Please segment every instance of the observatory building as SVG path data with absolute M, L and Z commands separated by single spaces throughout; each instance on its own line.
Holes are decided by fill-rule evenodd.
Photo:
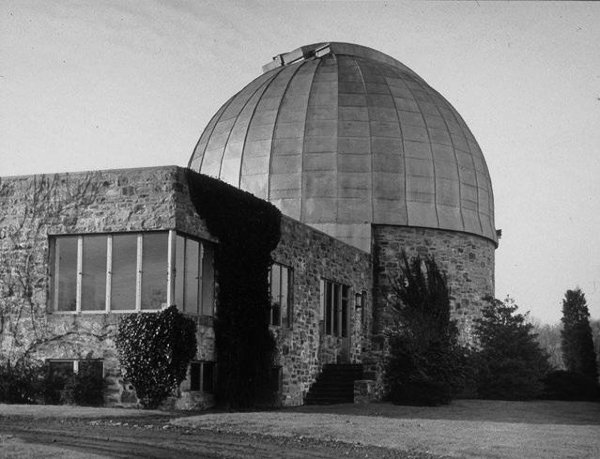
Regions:
M 203 174 L 213 176 L 271 202 L 286 215 L 373 255 L 377 273 L 384 273 L 397 259 L 398 250 L 404 249 L 409 253 L 433 254 L 448 272 L 454 297 L 454 308 L 460 316 L 475 314 L 483 293 L 493 294 L 494 270 L 494 251 L 497 245 L 492 188 L 489 173 L 481 150 L 469 128 L 451 104 L 414 72 L 392 57 L 363 46 L 335 42 L 309 45 L 276 57 L 263 68 L 263 73 L 230 99 L 219 109 L 202 134 L 188 166 Z M 384 307 L 385 298 L 379 297 L 377 307 Z M 386 285 L 386 278 L 376 279 L 378 285 Z
M 390 319 L 393 294 L 389 281 L 399 270 L 399 254 L 432 255 L 447 274 L 451 291 L 452 311 L 464 341 L 469 341 L 473 319 L 477 317 L 484 297 L 494 294 L 494 252 L 498 245 L 491 180 L 481 149 L 467 125 L 450 103 L 413 71 L 390 56 L 367 47 L 346 43 L 331 42 L 308 45 L 274 57 L 256 79 L 226 101 L 202 131 L 187 168 L 219 180 L 273 204 L 282 212 L 281 239 L 272 254 L 274 264 L 269 275 L 272 306 L 269 325 L 277 341 L 276 375 L 281 405 L 380 397 L 383 336 Z M 4 178 L 0 183 L 0 269 L 11 314 L 0 342 L 1 353 L 44 360 L 61 371 L 76 371 L 82 359 L 96 361 L 106 384 L 105 404 L 135 404 L 135 393 L 121 376 L 114 343 L 119 316 L 125 313 L 156 311 L 173 304 L 198 322 L 198 353 L 173 405 L 181 408 L 211 406 L 218 365 L 213 325 L 218 310 L 218 274 L 212 261 L 218 241 L 191 201 L 189 172 L 179 166 Z M 328 399 L 318 386 L 326 376 L 354 381 L 349 393 Z M 18 277 L 30 279 L 33 291 L 8 285 L 15 280 L 15 268 L 27 270 Z

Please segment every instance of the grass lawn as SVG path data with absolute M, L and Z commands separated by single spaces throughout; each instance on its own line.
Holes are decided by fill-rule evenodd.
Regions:
M 178 425 L 233 433 L 237 432 L 331 440 L 390 448 L 405 451 L 426 452 L 436 455 L 455 457 L 482 458 L 600 458 L 600 403 L 547 401 L 521 402 L 459 400 L 445 407 L 410 407 L 381 403 L 354 405 L 310 406 L 266 412 L 238 413 L 213 413 L 176 419 L 171 422 Z

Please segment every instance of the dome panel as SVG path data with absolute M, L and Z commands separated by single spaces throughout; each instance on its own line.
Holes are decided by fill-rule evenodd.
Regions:
M 478 144 L 462 118 L 446 100 L 408 67 L 391 57 L 370 48 L 346 43 L 319 43 L 277 56 L 264 67 L 264 73 L 231 98 L 208 123 L 191 157 L 189 166 L 199 172 L 219 178 L 274 203 L 286 214 L 366 250 L 370 250 L 370 224 L 428 227 L 473 233 L 497 242 L 494 226 L 493 194 L 488 169 Z

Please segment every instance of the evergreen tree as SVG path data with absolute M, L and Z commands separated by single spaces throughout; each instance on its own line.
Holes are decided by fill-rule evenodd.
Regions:
M 439 268 L 433 258 L 416 256 L 409 260 L 404 252 L 400 256 L 401 271 L 393 283 L 397 301 L 393 306 L 397 314 L 397 322 L 395 330 L 389 335 L 390 351 L 386 369 L 389 395 L 393 402 L 400 404 L 433 405 L 449 403 L 462 384 L 462 355 L 457 343 L 457 329 L 454 322 L 450 320 L 450 303 L 446 275 Z
M 534 398 L 540 395 L 543 389 L 543 378 L 550 368 L 547 355 L 540 347 L 532 330 L 534 326 L 527 321 L 526 315 L 517 313 L 518 307 L 512 300 L 508 299 L 504 302 L 490 298 L 482 310 L 482 317 L 476 320 L 475 333 L 480 347 L 475 356 L 477 378 L 477 390 L 480 397 L 492 399 L 521 400 Z
M 589 319 L 589 313 L 584 293 L 578 288 L 576 289 L 567 291 L 563 300 L 562 316 L 563 329 L 561 335 L 561 341 L 563 357 L 567 371 L 582 374 L 596 380 L 598 376 L 598 369 L 596 360 L 596 356 Z

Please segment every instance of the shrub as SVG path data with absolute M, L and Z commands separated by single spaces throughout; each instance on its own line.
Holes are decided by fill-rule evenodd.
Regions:
M 544 378 L 544 389 L 543 398 L 556 400 L 579 401 L 595 401 L 600 400 L 600 388 L 596 380 L 584 374 L 558 370 L 550 373 Z
M 131 382 L 142 405 L 146 408 L 156 408 L 174 391 L 185 378 L 190 361 L 194 358 L 197 349 L 196 334 L 196 325 L 193 320 L 182 315 L 174 305 L 158 313 L 139 313 L 124 316 L 119 324 L 116 342 L 123 377 Z
M 46 364 L 44 366 L 44 374 L 42 396 L 45 404 L 51 404 L 55 405 L 60 404 L 69 404 L 74 403 L 73 398 L 70 392 L 66 390 L 67 386 L 73 375 L 51 370 L 50 365 Z
M 414 257 L 409 260 L 404 252 L 401 255 L 401 271 L 392 284 L 398 300 L 393 306 L 397 314 L 397 326 L 389 335 L 390 353 L 386 367 L 386 377 L 390 399 L 396 404 L 427 405 L 448 404 L 463 385 L 465 368 L 462 350 L 457 343 L 457 329 L 450 317 L 449 291 L 445 274 L 441 272 L 433 258 Z
M 411 342 L 401 336 L 393 336 L 390 341 L 390 352 L 392 356 L 388 361 L 387 373 L 390 400 L 395 404 L 425 406 L 434 406 L 450 403 L 462 386 L 464 377 L 464 369 L 457 349 L 443 347 L 436 343 L 432 343 L 425 349 L 416 349 Z
M 23 404 L 29 404 L 38 403 L 41 397 L 44 384 L 44 367 L 40 364 L 35 362 L 22 360 L 13 365 L 9 360 L 0 365 L 0 403 Z
M 66 383 L 65 388 L 71 398 L 73 403 L 84 406 L 101 406 L 104 401 L 103 393 L 104 387 L 104 383 L 102 375 L 102 366 L 100 362 L 89 359 L 79 361 L 79 371 L 71 376 Z
M 480 397 L 490 399 L 519 400 L 533 399 L 539 396 L 544 388 L 542 380 L 550 368 L 547 355 L 540 347 L 532 330 L 534 326 L 526 321 L 526 315 L 517 313 L 518 306 L 510 299 L 504 302 L 489 297 L 482 311 L 482 317 L 476 320 L 475 335 L 478 340 L 480 348 L 474 355 L 476 371 L 477 392 Z

